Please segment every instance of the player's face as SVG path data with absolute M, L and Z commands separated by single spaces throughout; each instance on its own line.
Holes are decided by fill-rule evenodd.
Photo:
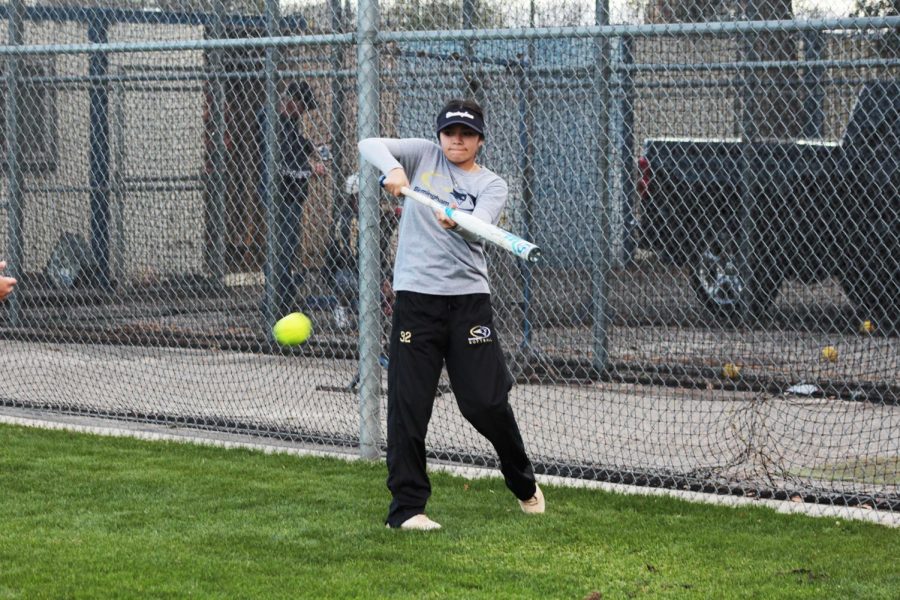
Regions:
M 463 125 L 452 125 L 441 130 L 440 135 L 441 148 L 447 159 L 452 163 L 465 170 L 471 169 L 474 165 L 477 153 L 483 143 L 479 134 L 474 130 Z

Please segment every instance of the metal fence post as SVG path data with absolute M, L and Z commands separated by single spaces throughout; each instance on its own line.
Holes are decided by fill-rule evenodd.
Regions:
M 600 374 L 607 368 L 609 360 L 607 311 L 608 301 L 608 280 L 612 253 L 611 248 L 610 222 L 611 196 L 609 187 L 610 163 L 608 138 L 610 129 L 609 108 L 610 54 L 609 40 L 606 36 L 595 38 L 596 65 L 594 71 L 594 99 L 597 116 L 598 139 L 597 144 L 597 172 L 598 192 L 594 210 L 596 222 L 595 232 L 599 239 L 589 240 L 593 242 L 591 268 L 593 320 L 593 329 L 592 334 L 593 368 Z M 609 17 L 608 0 L 596 0 L 595 5 L 595 24 L 600 26 L 607 25 Z
M 378 358 L 381 350 L 381 326 L 379 282 L 376 274 L 380 273 L 380 257 L 378 204 L 380 192 L 377 173 L 374 168 L 361 160 L 359 207 L 359 357 L 360 382 L 359 395 L 360 425 L 360 455 L 365 458 L 374 459 L 380 455 L 380 402 L 381 380 Z M 360 139 L 377 136 L 379 132 L 380 105 L 378 56 L 376 42 L 378 28 L 379 8 L 377 0 L 360 0 L 358 6 L 358 43 L 357 47 L 358 81 L 358 134 Z
M 12 53 L 6 60 L 6 99 L 5 108 L 6 130 L 6 159 L 8 214 L 8 236 L 9 244 L 7 261 L 8 265 L 5 275 L 20 278 L 24 270 L 24 209 L 23 176 L 21 161 L 20 130 L 19 124 L 20 72 L 21 57 Z M 8 18 L 8 42 L 10 46 L 22 45 L 24 38 L 24 0 L 10 0 Z M 20 294 L 12 294 L 7 301 L 8 317 L 10 324 L 15 326 L 21 323 Z

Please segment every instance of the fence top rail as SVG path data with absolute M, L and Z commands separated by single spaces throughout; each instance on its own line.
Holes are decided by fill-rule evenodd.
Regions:
M 525 28 L 391 32 L 380 32 L 377 36 L 377 43 L 517 39 L 522 40 L 564 38 L 595 38 L 630 36 L 641 37 L 708 34 L 754 33 L 772 31 L 787 32 L 849 30 L 900 29 L 900 16 L 798 20 L 749 21 L 630 25 L 612 25 L 580 27 Z M 68 54 L 122 52 L 143 52 L 275 47 L 352 44 L 356 41 L 357 33 L 350 33 L 197 40 L 145 41 L 66 44 L 0 45 L 0 56 L 28 54 Z
M 710 35 L 777 31 L 788 32 L 846 30 L 900 29 L 900 15 L 879 17 L 857 17 L 822 19 L 709 22 L 705 23 L 627 24 L 570 27 L 517 28 L 503 29 L 379 32 L 377 42 L 450 41 L 518 39 L 522 40 L 580 37 L 618 37 L 622 36 L 651 37 L 706 34 Z
M 730 71 L 742 69 L 774 69 L 807 68 L 819 67 L 823 69 L 877 67 L 889 67 L 900 66 L 900 58 L 859 58 L 861 59 L 823 60 L 790 60 L 774 61 L 770 60 L 758 61 L 739 60 L 731 61 L 695 63 L 620 63 L 615 67 L 621 71 L 639 72 L 686 72 L 709 71 Z
M 174 10 L 144 9 L 132 9 L 118 7 L 29 5 L 23 7 L 25 19 L 30 21 L 79 22 L 99 22 L 109 25 L 119 24 L 182 25 L 211 26 L 220 23 L 226 26 L 245 27 L 253 27 L 263 30 L 266 25 L 266 15 L 248 15 L 227 13 L 220 15 L 208 12 L 187 12 Z M 308 31 L 308 20 L 302 15 L 289 15 L 279 18 L 279 27 Z M 0 19 L 8 19 L 10 11 L 9 4 L 0 5 Z
M 355 40 L 355 34 L 351 33 L 335 34 L 279 36 L 252 38 L 207 39 L 203 40 L 143 41 L 98 43 L 14 45 L 0 45 L 0 55 L 45 54 L 123 53 L 174 51 L 209 50 L 236 48 L 256 48 L 352 44 Z

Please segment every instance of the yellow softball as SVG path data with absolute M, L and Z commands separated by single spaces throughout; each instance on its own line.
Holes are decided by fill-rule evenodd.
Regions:
M 838 350 L 833 346 L 830 345 L 823 348 L 821 354 L 822 358 L 830 362 L 835 362 L 838 357 Z
M 303 343 L 308 339 L 312 332 L 312 322 L 305 314 L 298 312 L 294 312 L 284 317 L 277 322 L 273 328 L 273 333 L 274 337 L 281 345 L 288 346 L 295 346 Z
M 740 375 L 741 367 L 733 363 L 730 362 L 723 365 L 722 372 L 722 376 L 729 379 L 737 379 Z

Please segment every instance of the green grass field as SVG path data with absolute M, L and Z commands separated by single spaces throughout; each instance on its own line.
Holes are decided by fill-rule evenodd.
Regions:
M 0 598 L 457 598 L 898 598 L 900 530 L 859 522 L 778 514 L 764 508 L 725 508 L 656 497 L 639 497 L 546 486 L 548 514 L 524 516 L 500 479 L 467 480 L 443 474 L 434 475 L 429 515 L 445 526 L 440 532 L 401 532 L 384 529 L 383 518 L 389 500 L 383 463 L 355 463 L 172 443 L 148 442 L 0 425 Z

